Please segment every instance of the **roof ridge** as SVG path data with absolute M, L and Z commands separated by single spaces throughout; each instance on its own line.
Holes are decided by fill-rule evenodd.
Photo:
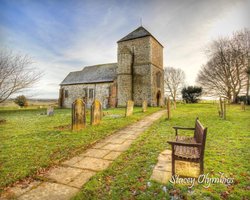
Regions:
M 117 63 L 118 62 L 114 63 L 110 63 L 100 64 L 94 65 L 84 66 L 82 70 L 84 70 L 86 68 L 96 67 L 100 67 L 108 65 L 116 65 Z
M 138 28 L 131 32 L 121 39 L 117 41 L 117 43 L 121 42 L 135 39 L 145 37 L 150 36 L 154 39 L 163 47 L 163 45 L 150 33 L 147 29 L 142 26 L 139 26 Z

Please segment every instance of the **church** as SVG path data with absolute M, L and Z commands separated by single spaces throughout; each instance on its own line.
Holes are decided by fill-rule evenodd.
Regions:
M 115 63 L 102 64 L 84 67 L 82 70 L 78 71 L 70 72 L 60 84 L 59 99 L 59 106 L 65 108 L 70 108 L 74 100 L 81 97 L 89 108 L 93 101 L 93 100 L 97 99 L 102 102 L 103 108 L 118 107 L 122 107 L 126 106 L 126 102 L 130 100 L 134 101 L 135 106 L 141 106 L 144 100 L 148 101 L 148 106 L 159 106 L 163 104 L 164 92 L 163 54 L 163 45 L 148 31 L 142 26 L 141 26 L 118 41 L 117 56 L 117 62 Z

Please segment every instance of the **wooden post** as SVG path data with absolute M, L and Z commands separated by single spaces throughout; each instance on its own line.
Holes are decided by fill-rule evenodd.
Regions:
M 223 105 L 223 119 L 226 119 L 226 100 L 224 98 Z
M 222 119 L 223 115 L 223 108 L 221 96 L 219 100 L 220 107 L 219 111 L 219 115 Z
M 171 107 L 170 102 L 170 98 L 168 96 L 167 103 L 167 119 L 170 120 L 170 105 Z

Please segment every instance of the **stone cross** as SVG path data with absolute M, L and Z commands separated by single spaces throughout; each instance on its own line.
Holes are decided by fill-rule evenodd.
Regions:
M 47 116 L 53 116 L 54 114 L 54 108 L 51 106 L 50 105 L 47 109 Z
M 128 100 L 127 103 L 125 116 L 127 117 L 133 114 L 133 112 L 134 102 L 130 100 Z
M 102 106 L 99 100 L 94 100 L 91 106 L 91 125 L 95 125 L 99 124 L 102 118 L 103 113 L 102 112 Z
M 146 112 L 147 110 L 147 101 L 145 99 L 142 104 L 142 112 Z
M 72 129 L 73 131 L 77 131 L 82 129 L 86 127 L 86 106 L 82 99 L 79 98 L 75 100 L 72 105 Z

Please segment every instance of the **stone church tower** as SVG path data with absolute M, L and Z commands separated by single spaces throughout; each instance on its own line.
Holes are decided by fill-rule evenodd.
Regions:
M 118 44 L 118 56 L 117 54 L 118 62 L 117 74 L 118 96 L 118 106 L 125 106 L 128 100 L 133 100 L 137 106 L 141 106 L 143 101 L 147 100 L 149 106 L 159 106 L 163 103 L 164 91 L 164 85 L 163 80 L 164 76 L 163 71 L 163 47 L 145 28 L 141 26 L 117 42 Z

